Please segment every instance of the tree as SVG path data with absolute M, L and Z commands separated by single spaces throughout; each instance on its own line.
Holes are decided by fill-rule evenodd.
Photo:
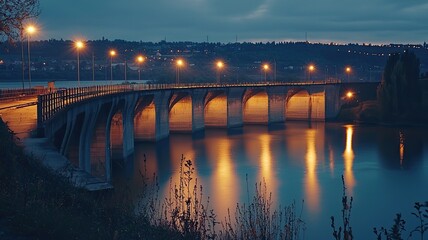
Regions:
M 377 96 L 381 111 L 381 115 L 382 119 L 387 121 L 398 120 L 415 120 L 420 115 L 419 113 L 422 101 L 422 92 L 419 81 L 420 65 L 419 60 L 414 53 L 407 51 L 402 54 L 397 53 L 390 56 L 387 61 L 384 71 L 382 80 L 377 91 Z
M 32 18 L 37 17 L 40 12 L 39 9 L 39 0 L 0 0 L 0 38 L 6 38 L 9 40 L 13 40 L 17 39 L 20 35 L 23 28 L 24 21 Z

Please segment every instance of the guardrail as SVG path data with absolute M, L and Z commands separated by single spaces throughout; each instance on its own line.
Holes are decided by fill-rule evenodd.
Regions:
M 236 83 L 195 83 L 173 84 L 127 84 L 111 85 L 87 87 L 63 89 L 59 89 L 51 93 L 43 94 L 38 96 L 37 119 L 38 127 L 41 127 L 44 122 L 50 119 L 58 112 L 70 105 L 81 101 L 102 96 L 124 92 L 136 91 L 153 90 L 181 89 L 198 88 L 212 88 L 235 87 L 249 87 L 272 86 L 295 86 L 316 85 L 337 84 L 341 81 L 325 81 L 319 82 L 282 82 Z

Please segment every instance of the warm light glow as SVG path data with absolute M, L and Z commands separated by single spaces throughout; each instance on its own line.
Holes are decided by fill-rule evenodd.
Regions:
M 346 145 L 345 150 L 343 154 L 344 162 L 344 177 L 345 183 L 351 195 L 356 182 L 353 173 L 353 162 L 355 157 L 352 146 L 353 134 L 353 127 L 351 126 L 346 126 Z
M 264 63 L 263 68 L 265 71 L 269 70 L 269 65 L 268 64 L 265 64 Z
M 306 173 L 305 186 L 306 198 L 308 203 L 309 209 L 313 212 L 319 212 L 319 200 L 320 194 L 319 183 L 317 177 L 317 163 L 316 140 L 316 129 L 308 129 L 306 135 L 307 144 L 307 148 L 305 156 L 306 164 Z
M 210 156 L 216 156 L 211 160 L 214 167 L 213 177 L 213 181 L 211 187 L 214 191 L 222 194 L 217 194 L 217 196 L 209 196 L 216 200 L 213 201 L 215 209 L 219 211 L 221 217 L 227 216 L 228 209 L 235 205 L 238 200 L 240 189 L 239 178 L 235 178 L 235 162 L 232 158 L 233 141 L 225 137 L 214 140 L 213 144 L 206 144 L 207 148 L 210 153 Z
M 224 63 L 222 61 L 218 61 L 217 63 L 217 67 L 220 69 L 224 67 Z
M 261 147 L 260 160 L 260 164 L 261 170 L 259 179 L 264 179 L 269 186 L 274 187 L 277 185 L 274 183 L 275 179 L 276 178 L 272 177 L 273 173 L 272 164 L 272 157 L 271 140 L 271 136 L 267 134 L 264 134 L 259 136 L 260 145 Z
M 314 71 L 315 70 L 315 66 L 313 65 L 309 65 L 309 68 L 308 68 L 310 72 Z
M 181 67 L 184 63 L 185 62 L 181 59 L 179 59 L 176 61 L 176 65 L 179 67 Z
M 348 98 L 352 98 L 354 95 L 354 93 L 350 91 L 349 90 L 346 94 L 347 99 Z
M 401 131 L 399 131 L 399 146 L 400 162 L 400 166 L 404 165 L 403 164 L 404 158 L 405 140 L 405 137 L 403 132 Z
M 348 73 L 352 72 L 351 71 L 351 68 L 350 67 L 346 67 L 345 71 Z
M 84 47 L 84 43 L 81 41 L 76 41 L 75 43 L 75 47 L 79 50 L 83 48 Z
M 112 57 L 116 55 L 116 51 L 115 50 L 111 50 L 109 54 L 110 54 L 111 58 Z
M 143 56 L 139 55 L 139 57 L 138 55 L 136 59 L 138 63 L 143 63 L 145 59 L 144 58 Z
M 34 27 L 36 26 L 30 25 L 28 27 L 27 25 L 26 31 L 27 33 L 32 34 L 36 32 L 38 30 Z

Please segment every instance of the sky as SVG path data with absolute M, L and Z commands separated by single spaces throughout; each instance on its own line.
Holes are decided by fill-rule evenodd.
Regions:
M 216 42 L 236 42 L 298 41 L 322 42 L 387 44 L 392 43 L 422 43 L 428 40 L 428 0 L 422 0 L 232 0 L 74 0 L 40 0 L 41 13 L 37 21 L 41 28 L 39 39 L 79 39 L 93 40 L 105 38 L 110 40 L 119 39 L 134 41 L 150 41 L 157 42 L 162 40 L 173 41 Z

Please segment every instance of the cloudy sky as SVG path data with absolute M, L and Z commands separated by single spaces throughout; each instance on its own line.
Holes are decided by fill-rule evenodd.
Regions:
M 237 36 L 238 41 L 304 41 L 306 35 L 310 42 L 336 42 L 347 43 L 351 42 L 392 43 L 422 43 L 428 40 L 428 0 L 422 0 L 115 0 L 75 0 L 71 1 L 51 0 L 41 0 L 41 16 L 37 19 L 43 30 L 39 38 L 44 39 L 54 38 L 73 39 L 78 37 L 90 40 L 105 38 L 144 41 L 159 41 L 165 38 L 169 41 L 206 41 L 208 35 L 209 42 L 234 42 Z

